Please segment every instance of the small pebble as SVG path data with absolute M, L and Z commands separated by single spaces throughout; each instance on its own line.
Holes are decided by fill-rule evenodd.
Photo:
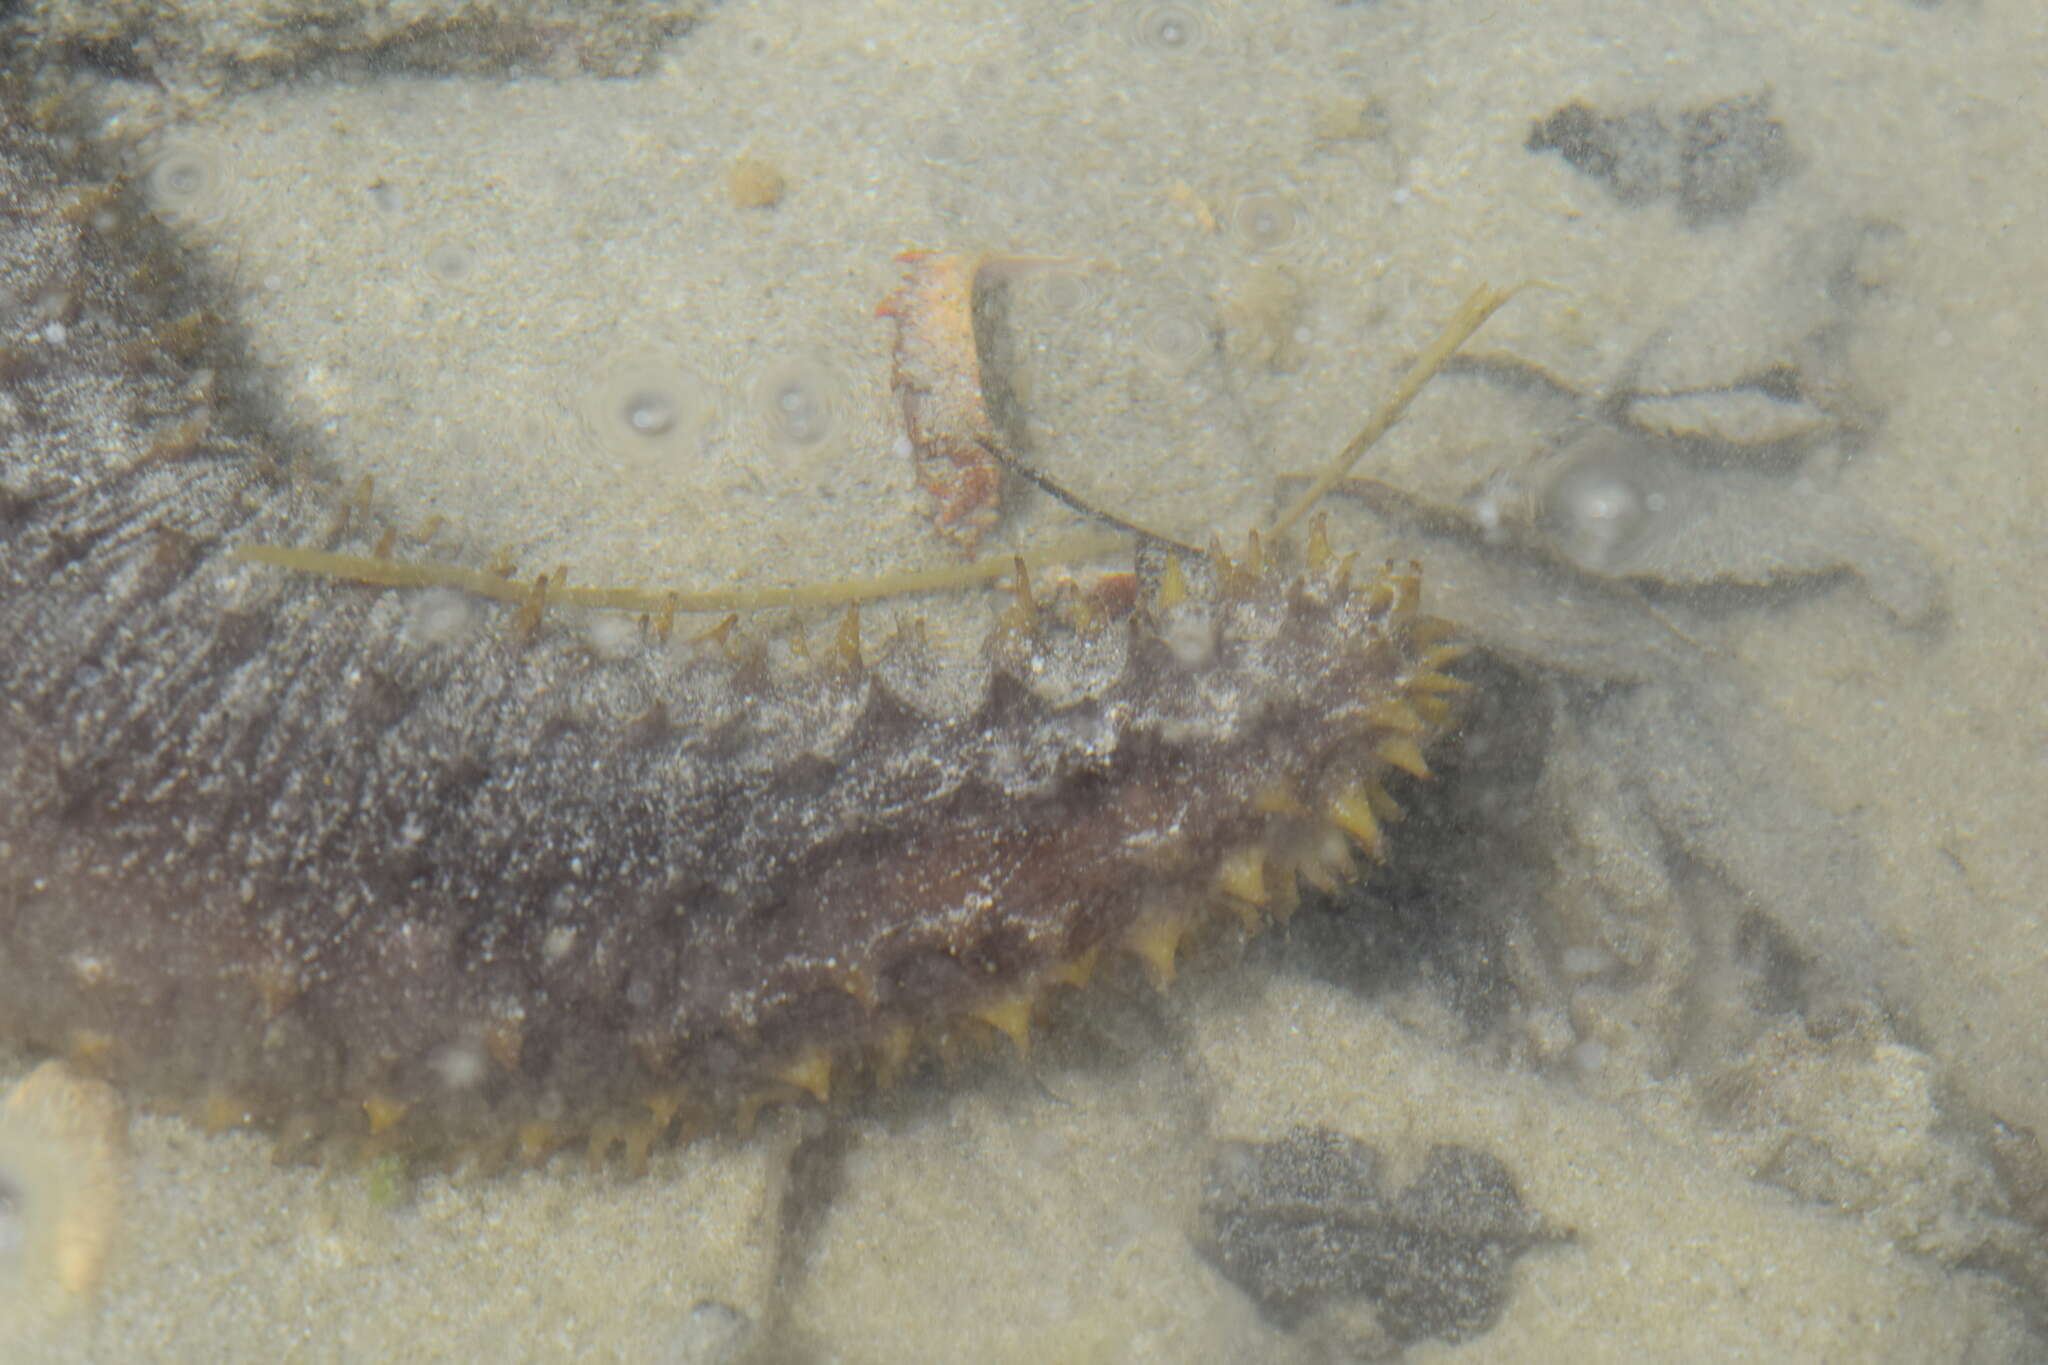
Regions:
M 781 171 L 768 162 L 753 157 L 743 157 L 734 161 L 727 170 L 725 182 L 728 194 L 735 206 L 743 209 L 772 208 L 782 199 L 788 183 Z

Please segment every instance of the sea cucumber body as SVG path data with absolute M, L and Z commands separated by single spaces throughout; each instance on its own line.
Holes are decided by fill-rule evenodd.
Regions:
M 402 1105 L 421 1143 L 472 1142 L 544 1119 L 573 1129 L 674 1095 L 729 1112 L 824 1048 L 835 1069 L 868 1067 L 904 1028 L 920 1035 L 976 1017 L 1001 998 L 1033 999 L 1101 948 L 1139 950 L 1147 915 L 1188 925 L 1218 909 L 1222 860 L 1256 849 L 1290 882 L 1297 861 L 1327 857 L 1319 820 L 1259 809 L 1260 792 L 1346 789 L 1377 768 L 1363 698 L 1397 696 L 1415 656 L 1363 599 L 1291 594 L 1277 577 L 1239 602 L 1179 608 L 1180 629 L 1215 633 L 1215 657 L 1190 664 L 1144 624 L 997 636 L 980 703 L 958 714 L 906 701 L 929 662 L 914 644 L 883 651 L 855 678 L 787 661 L 766 669 L 701 642 L 600 662 L 567 630 L 519 648 L 498 621 L 464 648 L 407 643 L 405 598 L 322 584 L 273 585 L 261 608 L 226 606 L 253 571 L 210 564 L 154 600 L 110 599 L 125 660 L 34 635 L 36 678 L 13 677 L 0 757 L 15 800 L 1 825 L 11 850 L 0 942 L 12 988 L 0 1004 L 0 1033 L 88 1059 L 127 1084 L 179 1104 L 221 1101 L 260 1121 L 343 1123 L 362 1105 Z
M 1169 975 L 1179 935 L 1228 907 L 1248 924 L 1287 904 L 1297 871 L 1324 878 L 1348 864 L 1345 839 L 1375 846 L 1363 795 L 1439 723 L 1436 631 L 1418 625 L 1406 574 L 1350 588 L 1347 573 L 1232 568 L 1219 589 L 1108 621 L 1036 607 L 994 633 L 965 677 L 905 632 L 856 656 L 765 634 L 598 645 L 574 617 L 302 578 L 233 558 L 236 543 L 318 543 L 334 535 L 332 490 L 283 478 L 261 431 L 221 419 L 206 440 L 158 459 L 137 406 L 178 401 L 191 377 L 162 355 L 138 377 L 135 345 L 157 328 L 104 242 L 48 212 L 0 222 L 9 258 L 71 269 L 82 298 L 61 364 L 16 370 L 7 381 L 23 426 L 0 479 L 0 1038 L 52 1052 L 145 1098 L 208 1120 L 448 1152 L 616 1136 L 640 1148 L 688 1115 L 744 1114 L 767 1096 L 825 1093 L 838 1076 L 894 1074 L 926 1043 L 975 1028 L 1020 1036 L 1038 999 L 1122 953 Z

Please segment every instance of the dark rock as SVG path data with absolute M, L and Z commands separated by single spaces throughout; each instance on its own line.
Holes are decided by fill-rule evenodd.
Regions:
M 1433 1146 L 1416 1180 L 1396 1195 L 1384 1191 L 1375 1150 L 1333 1130 L 1301 1128 L 1272 1143 L 1228 1143 L 1210 1165 L 1202 1206 L 1201 1249 L 1223 1274 L 1252 1297 L 1271 1320 L 1288 1329 L 1339 1318 L 1360 1321 L 1359 1301 L 1369 1305 L 1376 1334 L 1402 1344 L 1432 1336 L 1455 1342 L 1476 1336 L 1497 1322 L 1507 1296 L 1513 1260 L 1526 1249 L 1561 1237 L 1523 1203 L 1508 1168 L 1491 1155 L 1449 1145 Z
M 1740 215 L 1765 191 L 1796 168 L 1782 124 L 1769 117 L 1769 94 L 1740 96 L 1672 113 L 1650 105 L 1605 116 L 1581 100 L 1568 103 L 1534 126 L 1525 145 L 1532 151 L 1556 151 L 1578 171 L 1604 182 L 1622 203 L 1641 204 L 1664 198 L 1675 200 L 1685 221 L 1692 226 Z

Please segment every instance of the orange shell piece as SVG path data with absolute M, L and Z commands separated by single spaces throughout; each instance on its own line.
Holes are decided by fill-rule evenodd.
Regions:
M 997 437 L 985 403 L 974 321 L 977 281 L 989 257 L 912 250 L 896 257 L 907 266 L 903 281 L 875 311 L 896 321 L 892 387 L 901 403 L 917 481 L 933 500 L 931 515 L 938 529 L 971 551 L 998 519 L 1003 469 L 995 454 Z

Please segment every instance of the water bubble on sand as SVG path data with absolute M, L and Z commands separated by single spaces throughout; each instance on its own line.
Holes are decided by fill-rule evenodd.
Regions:
M 1208 39 L 1207 23 L 1199 11 L 1191 7 L 1177 4 L 1156 4 L 1142 7 L 1131 17 L 1129 30 L 1132 42 L 1141 52 L 1178 59 L 1198 53 Z
M 1135 350 L 1150 368 L 1164 377 L 1186 376 L 1206 360 L 1214 349 L 1215 336 L 1211 321 L 1202 313 L 1197 312 L 1191 301 L 1160 300 L 1150 302 L 1133 313 L 1128 322 Z
M 580 404 L 585 427 L 596 444 L 612 454 L 637 461 L 681 459 L 700 451 L 717 409 L 712 388 L 692 372 L 658 355 L 628 352 L 602 361 L 593 373 Z
M 1296 197 L 1280 189 L 1262 188 L 1239 194 L 1229 203 L 1227 221 L 1230 237 L 1240 249 L 1251 255 L 1271 255 L 1285 252 L 1303 241 L 1308 224 L 1307 211 Z
M 480 278 L 480 261 L 475 249 L 465 241 L 446 240 L 431 245 L 421 258 L 421 265 L 427 275 L 441 285 L 460 290 L 474 287 Z
M 215 221 L 233 208 L 236 185 L 231 159 L 219 144 L 195 139 L 182 139 L 164 143 L 150 160 L 141 182 L 144 197 L 153 213 L 169 222 L 189 225 Z
M 831 436 L 837 424 L 841 400 L 840 387 L 831 370 L 813 356 L 800 355 L 781 358 L 764 369 L 753 385 L 753 416 L 771 440 L 780 445 L 803 448 L 820 445 Z

